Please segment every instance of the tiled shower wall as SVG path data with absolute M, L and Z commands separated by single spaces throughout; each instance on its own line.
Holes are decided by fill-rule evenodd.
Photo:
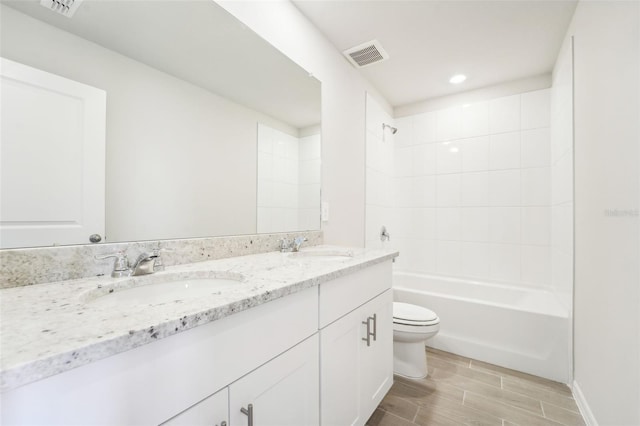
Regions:
M 321 137 L 318 128 L 317 133 L 299 138 L 298 179 L 299 188 L 298 199 L 298 230 L 316 230 L 320 229 L 320 217 L 321 179 Z
M 532 286 L 548 286 L 550 282 L 551 187 L 550 150 L 550 90 L 546 89 L 395 119 L 399 130 L 395 137 L 394 148 L 394 206 L 393 245 L 401 251 L 396 264 L 397 269 L 422 273 L 430 273 Z
M 320 183 L 320 134 L 318 133 L 299 138 L 262 124 L 258 124 L 258 171 L 257 194 L 257 233 L 296 231 L 314 229 L 319 229 Z

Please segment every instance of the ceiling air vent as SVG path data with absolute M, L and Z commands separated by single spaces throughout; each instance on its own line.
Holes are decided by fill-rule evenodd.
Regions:
M 374 64 L 385 60 L 389 58 L 389 56 L 376 39 L 359 45 L 344 51 L 343 53 L 353 65 L 359 68 Z
M 40 0 L 40 5 L 48 9 L 57 13 L 65 16 L 71 18 L 78 8 L 83 0 Z

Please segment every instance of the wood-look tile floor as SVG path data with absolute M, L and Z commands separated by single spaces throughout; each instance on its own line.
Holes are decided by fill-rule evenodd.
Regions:
M 585 424 L 568 387 L 564 384 L 434 349 L 427 349 L 428 378 L 413 381 L 395 375 L 393 387 L 368 421 L 366 426 L 430 426 L 477 425 L 514 426 L 560 425 L 571 426 Z

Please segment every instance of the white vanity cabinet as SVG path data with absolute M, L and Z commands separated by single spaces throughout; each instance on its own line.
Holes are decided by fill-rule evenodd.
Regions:
M 0 424 L 85 425 L 150 425 L 283 426 L 327 426 L 364 425 L 392 384 L 392 314 L 391 259 L 342 274 L 337 278 L 136 348 L 128 350 L 2 393 L 0 403 Z M 123 343 L 115 340 L 112 346 Z
M 321 405 L 321 422 L 322 426 L 364 425 L 390 388 L 393 382 L 393 345 L 391 271 L 391 266 L 389 261 L 364 270 L 356 274 L 325 283 L 320 285 L 320 323 L 321 365 L 320 369 Z

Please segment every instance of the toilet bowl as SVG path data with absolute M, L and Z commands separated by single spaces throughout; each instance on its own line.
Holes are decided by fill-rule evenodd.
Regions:
M 398 302 L 393 302 L 393 331 L 394 373 L 409 378 L 423 378 L 427 376 L 427 364 L 425 344 L 428 339 L 436 335 L 439 330 L 440 318 L 432 311 L 420 306 Z

